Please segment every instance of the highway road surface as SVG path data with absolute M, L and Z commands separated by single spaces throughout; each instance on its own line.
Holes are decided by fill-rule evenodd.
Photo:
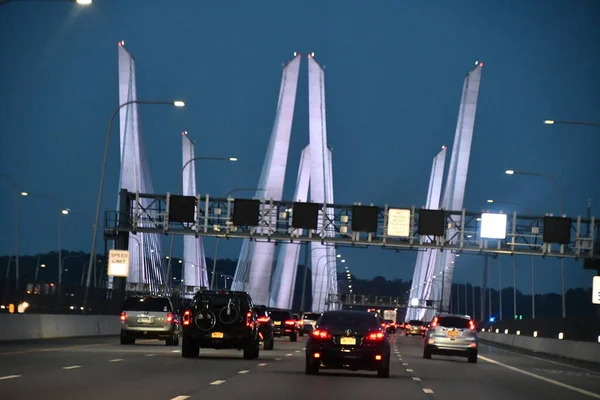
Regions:
M 481 344 L 478 364 L 468 364 L 465 359 L 434 356 L 432 360 L 422 359 L 422 338 L 394 335 L 393 340 L 391 375 L 389 379 L 376 378 L 375 373 L 322 371 L 317 377 L 304 374 L 304 339 L 294 343 L 277 339 L 274 351 L 261 351 L 259 360 L 243 360 L 240 351 L 201 349 L 201 356 L 196 359 L 182 359 L 180 347 L 168 347 L 157 341 L 139 341 L 133 346 L 121 346 L 115 337 L 0 343 L 0 399 L 75 400 L 184 400 L 209 399 L 228 400 L 257 398 L 262 399 L 308 399 L 312 396 L 322 399 L 474 399 L 495 400 L 518 399 L 568 400 L 600 399 L 600 366 L 580 366 L 567 361 L 550 360 Z

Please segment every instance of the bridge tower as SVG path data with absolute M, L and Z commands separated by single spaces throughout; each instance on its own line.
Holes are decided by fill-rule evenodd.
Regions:
M 136 103 L 121 107 L 120 114 L 120 161 L 121 167 L 120 174 L 119 189 L 125 189 L 131 192 L 153 193 L 153 189 L 148 160 L 145 152 L 143 140 L 139 130 L 138 108 Z M 158 291 L 158 285 L 163 285 L 165 281 L 165 274 L 159 235 L 155 233 L 129 233 L 130 271 L 127 283 L 149 284 L 152 292 Z M 124 42 L 118 43 L 119 91 L 119 104 L 123 104 L 129 101 L 137 100 L 135 66 L 135 60 L 124 46 Z M 149 199 L 144 199 L 142 206 L 149 206 Z M 109 286 L 113 282 L 109 280 Z

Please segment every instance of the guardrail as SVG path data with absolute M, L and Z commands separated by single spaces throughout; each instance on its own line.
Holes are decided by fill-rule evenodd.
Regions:
M 585 342 L 592 342 L 597 343 L 600 336 L 600 317 L 592 317 L 551 318 L 528 319 L 524 320 L 503 320 L 481 324 L 479 328 L 483 328 L 492 333 L 509 334 L 519 335 L 517 336 L 570 340 Z

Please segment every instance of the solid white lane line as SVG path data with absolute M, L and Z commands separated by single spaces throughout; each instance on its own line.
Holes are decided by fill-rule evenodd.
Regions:
M 248 370 L 242 370 L 237 372 L 239 373 L 237 374 L 245 374 L 251 372 Z
M 119 358 L 118 359 L 114 359 L 108 361 L 110 362 L 119 362 L 124 360 Z
M 147 354 L 144 356 L 149 357 L 155 356 L 155 354 Z
M 281 358 L 275 358 L 275 361 L 279 361 L 283 359 Z
M 485 361 L 508 369 L 546 382 L 557 386 L 565 388 L 570 390 L 593 398 L 600 399 L 600 394 L 591 392 L 581 388 L 570 385 L 548 378 L 517 368 L 507 364 L 502 363 L 492 359 L 480 355 L 477 357 Z
M 79 365 L 72 365 L 74 366 L 70 366 L 62 367 L 62 369 L 67 370 L 75 369 L 83 367 Z
M 21 377 L 21 375 L 7 375 L 9 376 L 4 376 L 0 377 L 0 380 L 4 380 L 13 379 Z
M 411 378 L 415 381 L 420 381 L 422 380 L 418 377 L 413 377 Z
M 435 392 L 431 389 L 425 388 L 423 388 L 423 392 L 427 394 L 432 394 Z
M 414 372 L 413 369 L 406 369 L 406 372 Z
M 292 356 L 293 354 L 292 353 L 288 353 L 288 354 L 285 355 L 287 356 Z
M 184 400 L 189 398 L 191 396 L 187 396 L 179 395 L 181 396 L 177 396 L 171 399 L 172 400 Z
M 260 363 L 259 362 L 258 367 L 262 367 L 267 365 L 267 363 Z
M 218 380 L 211 382 L 210 385 L 220 385 L 226 382 L 225 380 Z

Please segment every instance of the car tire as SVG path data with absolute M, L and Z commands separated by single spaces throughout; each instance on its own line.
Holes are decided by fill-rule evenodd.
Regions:
M 300 337 L 303 337 L 304 336 L 304 332 L 302 331 L 300 331 L 299 334 Z
M 175 335 L 173 335 L 166 339 L 165 344 L 167 346 L 174 346 L 178 344 L 178 337 Z
M 377 371 L 377 377 L 382 378 L 389 378 L 390 374 L 390 367 L 389 362 L 388 362 L 385 367 L 381 368 Z
M 471 354 L 469 355 L 468 356 L 468 362 L 471 363 L 477 363 L 478 358 L 477 354 Z
M 307 356 L 306 355 L 305 372 L 308 375 L 315 375 L 319 373 L 319 365 L 313 361 Z
M 296 332 L 295 332 L 290 335 L 290 341 L 293 342 L 297 342 L 298 338 L 298 336 Z
M 184 336 L 182 340 L 182 356 L 183 358 L 187 358 L 198 357 L 200 348 L 193 340 Z
M 264 350 L 273 350 L 274 348 L 274 339 L 272 336 L 270 339 L 264 342 Z
M 258 341 L 254 340 L 249 340 L 243 349 L 243 358 L 249 360 L 254 359 L 258 357 L 257 345 Z
M 432 352 L 430 348 L 425 347 L 423 353 L 423 358 L 426 359 L 431 359 L 432 357 Z

